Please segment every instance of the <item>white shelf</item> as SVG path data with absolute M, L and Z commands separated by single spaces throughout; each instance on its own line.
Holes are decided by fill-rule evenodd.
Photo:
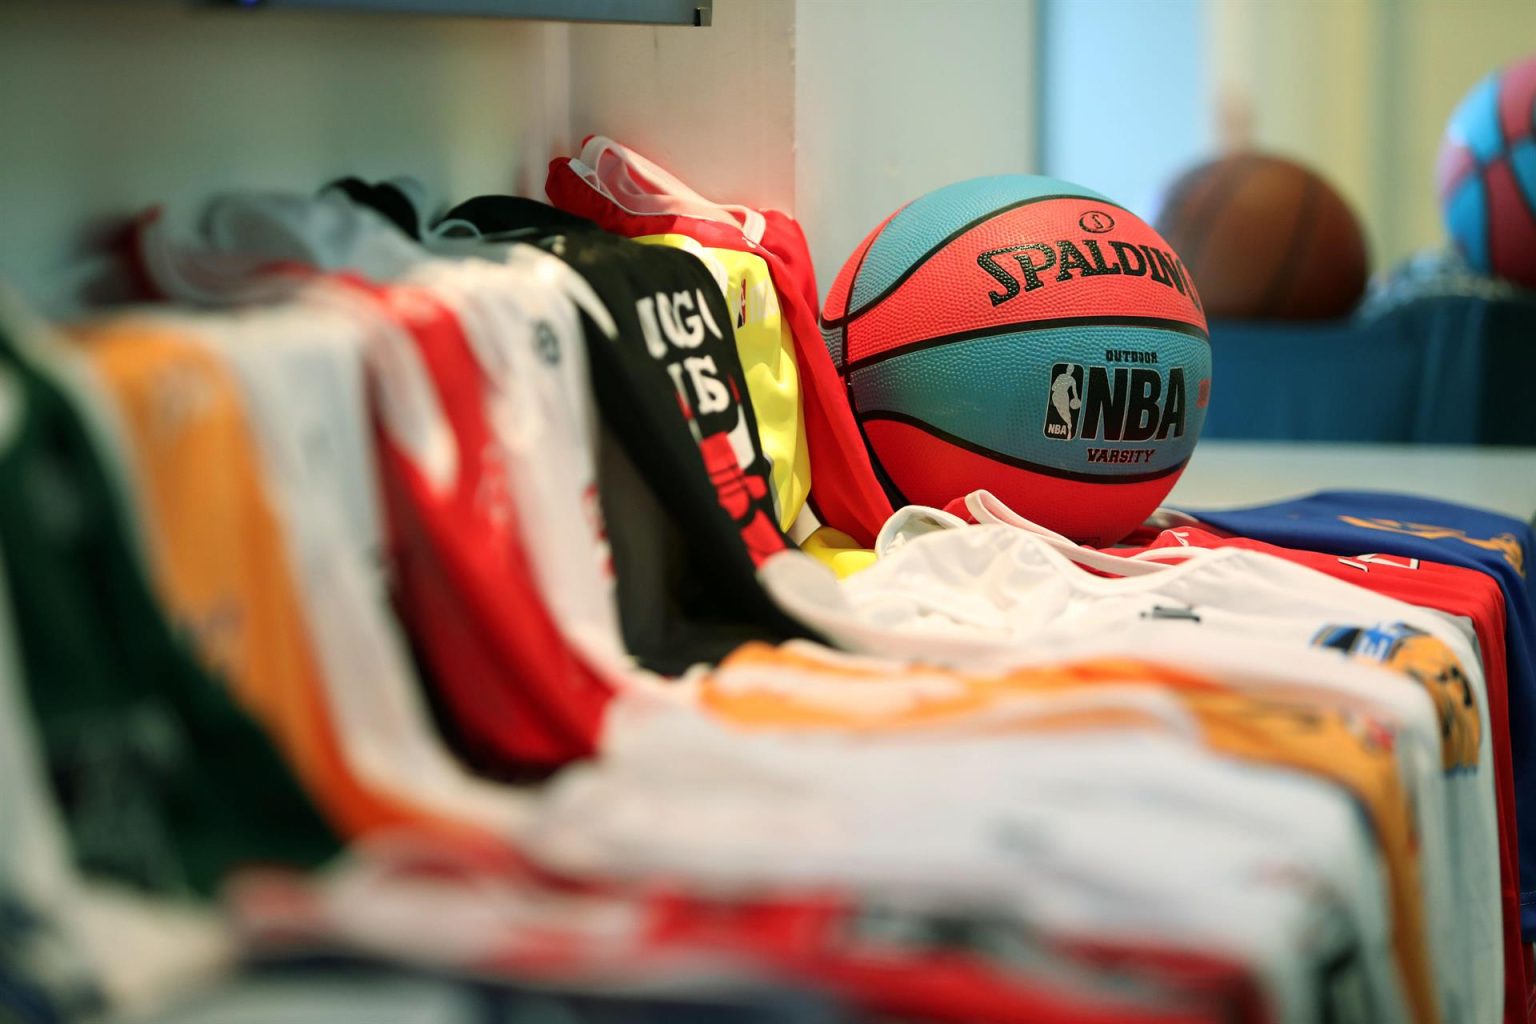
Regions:
M 1189 466 L 1164 504 L 1193 509 L 1267 503 L 1322 490 L 1383 490 L 1414 494 L 1481 507 L 1530 522 L 1536 512 L 1536 448 L 1206 441 L 1199 444 Z

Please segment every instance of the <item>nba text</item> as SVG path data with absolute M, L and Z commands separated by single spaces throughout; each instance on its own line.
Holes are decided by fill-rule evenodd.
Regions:
M 1182 367 L 1169 367 L 1166 378 L 1157 369 L 1056 363 L 1051 370 L 1043 435 L 1056 440 L 1094 439 L 1135 442 L 1182 437 L 1185 431 L 1186 391 Z M 1122 451 L 1098 449 L 1102 454 L 1096 458 L 1090 449 L 1089 461 L 1134 462 Z

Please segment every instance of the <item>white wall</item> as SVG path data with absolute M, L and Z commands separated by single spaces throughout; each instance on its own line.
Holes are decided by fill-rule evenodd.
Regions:
M 193 11 L 181 0 L 3 0 L 0 4 L 0 195 L 6 213 L 0 239 L 0 272 L 47 309 L 65 307 L 102 262 L 98 232 L 150 202 L 194 200 L 220 188 L 254 187 L 311 190 L 337 175 L 416 175 L 441 197 L 542 185 L 544 166 L 554 150 L 567 148 L 566 27 L 522 22 L 275 11 Z
M 1211 9 L 1213 104 L 1225 96 L 1248 107 L 1249 133 L 1256 144 L 1291 154 L 1320 169 L 1350 199 L 1366 223 L 1376 267 L 1388 266 L 1414 250 L 1444 244 L 1434 184 L 1433 168 L 1445 122 L 1464 93 L 1489 70 L 1536 50 L 1536 4 L 1526 0 L 1332 0 L 1326 3 L 1261 3 L 1250 0 L 1208 0 Z
M 796 8 L 793 0 L 716 0 L 711 28 L 586 25 L 571 28 L 571 123 L 578 140 L 588 134 L 606 134 L 632 147 L 671 170 L 705 196 L 720 201 L 793 210 L 796 206 L 794 155 L 796 124 L 793 51 Z
M 588 131 L 610 133 L 646 152 L 716 199 L 792 209 L 807 228 L 823 292 L 860 238 L 902 202 L 966 176 L 1046 168 L 1144 207 L 1147 194 L 1104 149 L 1105 140 L 1169 175 L 1188 150 L 1240 135 L 1318 165 L 1361 210 L 1379 265 L 1442 239 L 1431 174 L 1444 120 L 1465 90 L 1487 70 L 1536 48 L 1536 4 L 1527 0 L 1331 0 L 1298 4 L 1252 0 L 1043 0 L 1052 56 L 1089 49 L 1097 37 L 1122 60 L 1059 59 L 1042 82 L 1033 35 L 1037 0 L 717 0 L 712 29 L 600 26 L 346 14 L 193 11 L 180 0 L 0 0 L 0 188 L 7 229 L 0 233 L 0 271 L 48 306 L 94 273 L 100 229 L 147 202 L 189 200 L 222 187 L 312 188 L 336 174 L 415 174 L 442 198 L 501 189 L 539 195 L 546 161 Z M 1052 115 L 1035 124 L 1035 87 L 1042 86 Z
M 941 185 L 976 175 L 1027 171 L 1033 168 L 1033 0 L 717 0 L 712 28 L 582 25 L 313 12 L 191 10 L 184 0 L 0 0 L 0 134 L 8 151 L 0 172 L 8 229 L 0 235 L 0 271 L 46 308 L 63 309 L 101 272 L 102 232 L 136 209 L 158 201 L 190 203 L 217 190 L 254 187 L 310 190 L 336 175 L 415 175 L 441 199 L 494 190 L 541 196 L 546 162 L 590 132 L 608 133 L 653 157 L 714 199 L 791 209 L 806 226 L 824 291 L 858 240 L 897 206 Z
M 1035 163 L 1033 0 L 798 0 L 795 30 L 795 209 L 808 234 L 823 296 L 845 260 L 865 234 L 900 205 L 938 187 L 978 175 L 1031 172 Z

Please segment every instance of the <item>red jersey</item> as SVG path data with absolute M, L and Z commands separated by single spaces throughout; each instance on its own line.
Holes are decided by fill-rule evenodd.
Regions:
M 368 357 L 397 608 L 432 677 L 432 690 L 460 754 L 476 769 L 499 776 L 545 771 L 593 752 L 611 687 L 567 646 L 544 601 L 526 552 L 500 451 L 484 415 L 485 383 L 460 323 L 443 304 L 423 288 L 374 285 L 341 274 L 334 279 L 379 315 L 379 336 Z
M 1378 593 L 1422 607 L 1465 618 L 1473 624 L 1484 665 L 1492 739 L 1499 832 L 1499 855 L 1503 918 L 1505 973 L 1505 1022 L 1527 1021 L 1527 971 L 1520 938 L 1518 860 L 1516 850 L 1515 800 L 1509 738 L 1504 598 L 1496 580 L 1477 570 L 1388 554 L 1334 555 L 1282 547 L 1242 537 L 1226 537 L 1198 527 L 1179 526 L 1164 529 L 1141 548 L 1115 548 L 1115 554 L 1153 558 L 1175 557 L 1179 548 L 1237 547 L 1277 556 Z

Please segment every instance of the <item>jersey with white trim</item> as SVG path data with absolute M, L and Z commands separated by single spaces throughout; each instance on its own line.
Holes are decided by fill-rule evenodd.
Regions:
M 1171 526 L 1154 535 L 1144 528 L 1136 540 L 1149 546 L 1142 548 L 1116 547 L 1114 554 L 1142 559 L 1177 557 L 1183 548 L 1240 547 L 1285 559 L 1371 591 L 1468 621 L 1472 625 L 1485 676 L 1492 741 L 1499 830 L 1499 863 L 1501 877 L 1506 1020 L 1523 1020 L 1528 993 L 1524 952 L 1521 948 L 1517 832 L 1509 737 L 1504 599 L 1497 583 L 1479 571 L 1405 556 L 1375 553 L 1339 556 L 1282 547 L 1246 538 L 1222 536 L 1191 525 Z M 946 509 L 972 522 L 1015 526 L 1067 544 L 1066 539 L 1020 516 L 989 492 L 979 490 L 951 503 Z M 930 518 L 935 529 L 955 524 L 935 514 Z M 1164 521 L 1178 518 L 1179 514 L 1164 511 L 1156 517 Z
M 630 237 L 664 234 L 685 234 L 705 246 L 757 254 L 767 262 L 794 340 L 811 480 L 810 502 L 820 521 L 868 544 L 892 510 L 878 480 L 818 327 L 819 304 L 808 249 L 797 224 L 782 213 L 711 203 L 643 156 L 603 136 L 587 139 L 578 157 L 552 160 L 544 188 L 557 208 L 589 218 L 608 230 Z
M 1524 1020 L 1528 988 L 1521 940 L 1517 827 L 1509 735 L 1504 605 L 1501 590 L 1491 578 L 1474 570 L 1403 556 L 1377 553 L 1337 556 L 1280 547 L 1244 538 L 1223 537 L 1195 527 L 1174 527 L 1163 530 L 1142 550 L 1117 548 L 1115 554 L 1145 559 L 1175 557 L 1183 547 L 1241 547 L 1283 558 L 1371 591 L 1471 622 L 1485 675 L 1492 740 L 1499 836 L 1499 854 L 1503 911 L 1506 1020 Z
M 623 685 L 631 660 L 624 647 L 615 592 L 614 570 L 599 499 L 596 414 L 592 402 L 581 319 L 569 291 L 588 286 L 562 261 L 529 245 L 510 246 L 502 263 L 483 260 L 433 261 L 420 265 L 400 280 L 426 289 L 445 303 L 458 319 L 481 372 L 486 421 L 500 445 L 526 548 L 547 604 L 569 642 L 617 685 Z
M 686 235 L 665 234 L 636 237 L 637 242 L 680 248 L 698 257 L 719 283 L 734 323 L 734 335 L 756 419 L 759 442 L 770 467 L 773 500 L 779 527 L 788 533 L 804 508 L 810 485 L 810 469 L 793 338 L 787 322 L 782 316 L 771 274 L 763 258 L 753 253 L 705 246 Z
M 84 1018 L 101 1012 L 105 995 L 96 965 L 92 963 L 79 912 L 82 895 L 56 805 L 48 789 L 42 753 L 22 688 L 21 670 L 2 556 L 0 552 L 0 820 L 7 822 L 0 834 L 0 975 L 8 986 L 25 986 L 32 1001 L 45 1002 L 60 1019 Z M 7 384 L 0 386 L 0 435 L 8 430 L 13 410 Z
M 1432 924 L 1447 957 L 1437 959 L 1449 1010 L 1459 1014 L 1469 976 L 1479 978 L 1478 1004 L 1497 1003 L 1502 979 L 1497 845 L 1489 737 L 1480 671 L 1464 639 L 1439 616 L 1366 593 L 1278 559 L 1236 550 L 1205 551 L 1180 566 L 1155 566 L 1080 549 L 1072 556 L 1103 571 L 1133 574 L 1119 579 L 1091 575 L 1042 538 L 1008 526 L 974 526 L 931 533 L 896 547 L 876 565 L 838 585 L 823 568 L 792 552 L 765 566 L 764 579 L 785 606 L 848 648 L 965 665 L 1033 656 L 1052 643 L 1096 635 L 1105 649 L 1128 651 L 1131 634 L 1184 640 L 1171 663 L 1192 665 L 1221 633 L 1249 642 L 1267 637 L 1302 653 L 1333 626 L 1404 623 L 1429 633 L 1460 664 L 1452 685 L 1464 680 L 1481 707 L 1443 699 L 1430 706 L 1431 685 L 1401 686 L 1402 676 L 1372 673 L 1378 699 L 1435 708 L 1446 718 L 1424 738 L 1438 768 L 1442 760 L 1441 730 L 1469 740 L 1454 757 L 1445 785 L 1455 791 L 1456 829 L 1425 829 L 1425 843 L 1441 846 L 1444 856 L 1429 860 Z M 1363 602 L 1376 601 L 1368 621 L 1360 622 Z M 899 523 L 882 538 L 901 535 Z
M 747 561 L 732 547 L 763 553 L 786 545 L 772 518 L 769 474 L 761 468 L 751 403 L 734 345 L 705 337 L 706 356 L 671 350 L 664 367 L 635 355 L 671 329 L 692 346 L 694 320 L 667 320 L 673 291 L 693 289 L 704 297 L 718 288 L 693 258 L 637 246 L 654 257 L 627 273 L 655 278 L 666 302 L 635 294 L 645 283 L 602 271 L 597 259 L 580 275 L 546 276 L 546 282 L 581 306 L 593 383 L 607 397 L 598 407 L 604 421 L 598 443 L 599 501 L 611 543 L 625 644 L 646 667 L 678 673 L 697 661 L 717 659 L 742 640 L 804 635 L 759 592 Z M 218 226 L 210 237 L 180 235 L 159 221 L 139 232 L 144 267 L 163 291 L 201 301 L 225 302 L 290 293 L 293 286 L 261 273 L 264 245 L 276 245 L 264 262 L 285 256 L 314 261 L 323 267 L 357 266 L 382 279 L 408 280 L 427 256 L 370 210 L 352 205 L 334 191 L 318 200 L 297 202 L 282 196 L 242 196 L 209 205 L 202 222 Z M 484 244 L 480 234 L 541 240 L 550 248 L 591 232 L 616 244 L 628 245 L 553 207 L 511 197 L 487 197 L 464 204 L 478 223 L 445 221 L 432 239 L 445 255 L 518 263 L 517 246 Z M 621 293 L 616 300 L 624 328 L 616 339 L 613 315 L 582 278 L 597 274 Z M 730 332 L 723 301 L 716 294 L 696 316 Z M 548 567 L 559 561 L 534 532 L 526 539 L 537 566 Z M 569 525 L 591 520 L 590 496 L 584 513 L 566 509 L 547 512 Z M 723 539 L 721 509 L 742 521 L 730 542 Z M 580 602 L 562 599 L 575 582 L 562 578 L 555 611 L 564 613 Z M 573 621 L 582 636 L 593 623 L 560 613 L 561 625 Z M 511 446 L 508 473 L 517 470 L 519 446 Z M 518 501 L 527 502 L 527 488 L 518 487 Z M 718 428 L 704 437 L 701 423 Z
M 52 790 L 67 824 L 76 860 L 85 871 L 159 891 L 212 893 L 229 870 L 252 861 L 314 866 L 336 850 L 336 841 L 267 739 L 189 655 L 156 604 L 124 525 L 123 503 L 80 416 L 52 374 L 73 356 L 51 337 L 16 339 L 10 316 L 0 330 L 7 429 L 0 450 L 0 537 L 11 591 L 20 597 L 14 609 L 24 678 L 46 759 Z
M 853 670 L 820 656 L 755 647 L 735 654 L 704 682 L 703 698 L 716 723 L 672 712 L 617 716 L 603 763 L 562 776 L 529 837 L 533 850 L 560 868 L 641 874 L 654 871 L 695 879 L 709 886 L 827 884 L 945 894 L 954 901 L 1013 908 L 1028 927 L 1056 939 L 1153 935 L 1168 948 L 1216 950 L 1240 959 L 1262 975 L 1287 1020 L 1319 1020 L 1318 976 L 1340 940 L 1364 971 L 1370 1012 L 1345 1019 L 1404 1020 L 1379 874 L 1363 818 L 1345 792 L 1306 775 L 1232 763 L 1202 749 L 1198 725 L 1179 703 L 1131 676 L 1069 693 L 969 692 L 957 675 L 884 663 Z M 1380 782 L 1395 784 L 1390 752 L 1375 773 Z M 1108 836 L 1140 835 L 1134 850 Z M 945 693 L 961 697 L 945 713 Z
M 1433 698 L 1439 716 L 1449 803 L 1448 826 L 1457 885 L 1454 891 L 1455 918 L 1464 928 L 1452 948 L 1470 953 L 1464 963 L 1475 980 L 1469 987 L 1471 1020 L 1498 1020 L 1505 1002 L 1499 992 L 1507 950 L 1496 790 L 1495 751 L 1489 690 L 1476 653 L 1476 635 L 1469 620 L 1444 615 L 1360 590 L 1263 552 L 1255 552 L 1260 561 L 1245 581 L 1230 580 L 1225 586 L 1246 591 L 1236 603 L 1265 602 L 1263 591 L 1271 590 L 1273 607 L 1261 613 L 1277 617 L 1262 627 L 1302 642 L 1310 629 L 1312 644 L 1390 668 L 1419 684 Z M 1111 573 L 1129 569 L 1134 559 L 1107 557 L 1022 521 L 1055 549 L 1094 568 Z M 1207 557 L 1189 550 L 1185 558 Z M 1293 620 L 1290 626 L 1281 626 L 1280 618 Z M 1286 608 L 1288 598 L 1298 604 Z
M 568 646 L 541 595 L 526 549 L 503 447 L 485 418 L 482 371 L 460 324 L 449 309 L 426 288 L 405 285 L 381 286 L 336 274 L 326 282 L 349 293 L 373 324 L 369 364 L 397 609 L 431 673 L 430 692 L 459 754 L 479 771 L 509 778 L 543 773 L 594 751 L 605 708 L 613 692 L 611 683 Z
M 732 321 L 715 280 L 694 255 L 667 247 L 642 245 L 590 228 L 572 229 L 569 218 L 540 203 L 496 196 L 476 202 L 476 216 L 501 234 L 513 234 L 557 255 L 588 281 L 610 314 L 613 330 L 607 332 L 587 316 L 587 352 L 596 402 L 606 428 L 599 442 L 599 483 L 619 593 L 620 616 L 628 649 L 647 667 L 675 674 L 700 661 L 716 661 L 744 640 L 805 636 L 805 628 L 784 615 L 756 583 L 755 563 L 789 546 L 773 517 L 770 472 L 756 441 L 753 409 L 731 335 Z
M 267 877 L 238 889 L 233 902 L 243 930 L 266 953 L 329 951 L 409 962 L 428 960 L 441 969 L 466 972 L 476 978 L 557 988 L 569 983 L 659 993 L 693 991 L 702 981 L 706 1000 L 725 980 L 753 986 L 762 980 L 777 992 L 802 983 L 835 997 L 862 1018 L 1043 1024 L 1273 1024 L 1242 965 L 1226 958 L 1133 942 L 1047 943 L 998 906 L 963 905 L 925 892 L 874 894 L 821 886 L 724 891 L 665 884 L 550 884 L 548 873 L 439 844 L 428 849 L 395 842 L 358 848 L 348 862 L 314 880 Z
M 237 698 L 270 732 L 336 828 L 348 836 L 401 825 L 449 827 L 430 812 L 363 785 L 347 764 L 336 722 L 327 703 L 317 657 L 290 572 L 286 537 L 267 496 L 262 467 L 233 376 L 216 356 L 178 328 L 129 316 L 96 322 L 74 332 L 83 352 L 116 401 L 133 453 L 151 538 L 150 553 L 157 593 L 210 669 L 228 679 Z
M 810 484 L 810 469 L 793 335 L 781 309 L 771 272 L 763 257 L 753 252 L 703 244 L 686 234 L 662 233 L 635 237 L 635 241 L 681 249 L 695 255 L 711 273 L 722 293 L 733 328 L 734 343 L 753 412 L 753 430 L 770 470 L 771 495 L 779 528 L 788 531 L 803 510 Z M 516 237 L 522 224 L 516 213 L 523 202 L 483 195 L 459 205 L 444 215 L 437 227 L 448 239 L 469 231 L 476 237 Z M 559 224 L 569 229 L 591 223 L 568 215 Z
M 358 269 L 373 281 L 418 281 L 450 303 L 461 320 L 484 374 L 486 408 L 516 480 L 512 490 L 531 533 L 525 540 L 554 613 L 569 641 L 617 676 L 627 663 L 613 606 L 612 575 L 596 494 L 593 416 L 575 306 L 606 316 L 585 282 L 558 261 L 525 246 L 477 247 L 449 246 L 451 259 L 439 259 L 392 227 L 402 210 L 389 209 L 387 222 L 369 203 L 391 196 L 407 206 L 411 200 L 393 185 L 360 192 L 337 187 L 315 197 L 238 192 L 214 198 L 200 208 L 195 227 L 163 215 L 140 226 L 136 239 L 140 257 L 155 286 L 174 297 L 214 304 L 288 297 L 307 270 Z
M 521 800 L 504 788 L 473 776 L 446 748 L 423 699 L 422 686 L 388 597 L 380 487 L 365 391 L 364 359 L 372 328 L 354 299 L 322 285 L 305 289 L 286 302 L 246 310 L 196 314 L 147 311 L 138 315 L 177 331 L 217 356 L 238 380 L 249 425 L 258 447 L 264 488 L 282 528 L 295 593 L 317 662 L 321 704 L 334 722 L 346 768 L 364 789 L 389 795 L 400 804 L 506 836 L 520 816 Z
M 1471 568 L 1484 573 L 1500 584 L 1505 600 L 1511 759 L 1518 821 L 1523 935 L 1527 942 L 1536 939 L 1536 800 L 1518 797 L 1522 793 L 1536 793 L 1536 590 L 1527 567 L 1536 543 L 1530 526 L 1508 516 L 1434 499 L 1375 492 L 1322 492 L 1295 500 L 1245 509 L 1189 511 L 1199 522 L 1219 531 L 1295 548 L 1348 556 L 1367 550 Z

